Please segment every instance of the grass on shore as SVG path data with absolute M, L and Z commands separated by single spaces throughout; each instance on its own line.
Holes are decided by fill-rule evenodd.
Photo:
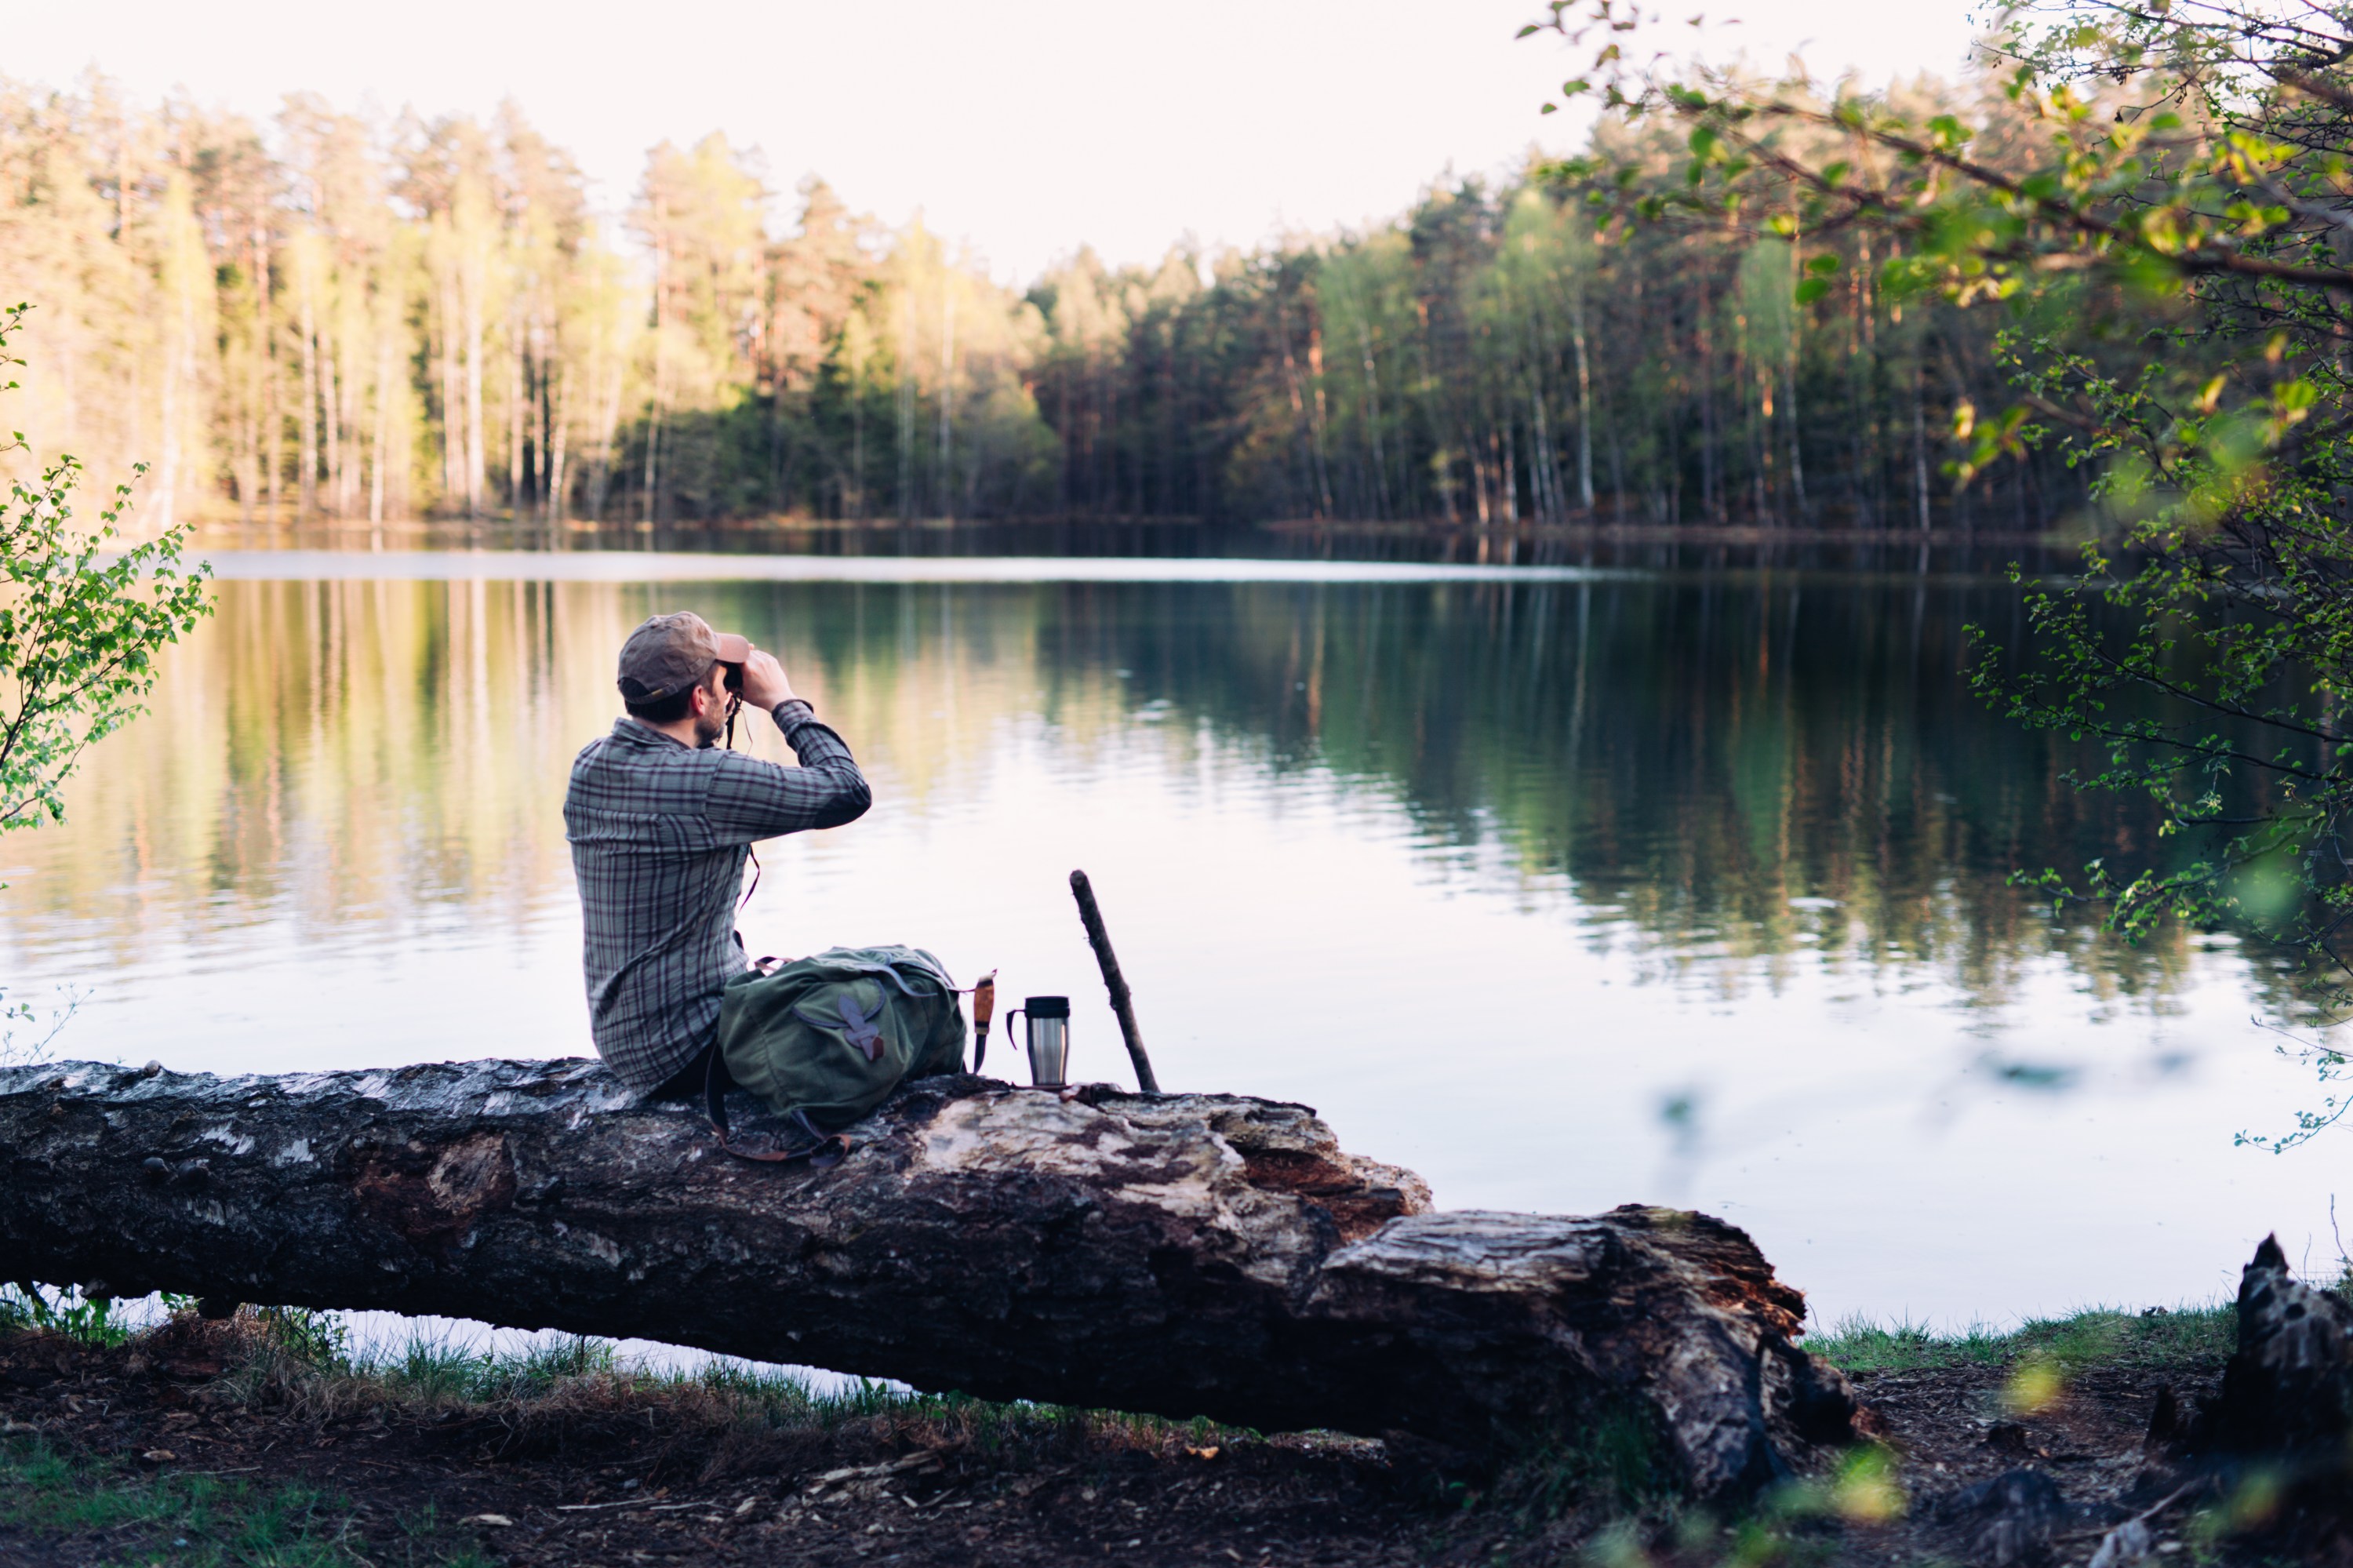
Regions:
M 1092 1464 L 1124 1450 L 1171 1451 L 1250 1439 L 1254 1434 L 1124 1414 L 915 1393 L 887 1383 L 855 1379 L 823 1387 L 786 1369 L 721 1361 L 689 1370 L 653 1370 L 624 1361 L 608 1341 L 572 1338 L 510 1353 L 422 1334 L 385 1346 L 352 1348 L 336 1316 L 297 1309 L 242 1309 L 229 1321 L 206 1322 L 185 1305 L 159 1325 L 134 1328 L 71 1297 L 26 1294 L 0 1287 L 0 1340 L 100 1352 L 104 1370 L 116 1375 L 152 1363 L 205 1366 L 188 1398 L 195 1406 L 275 1425 L 332 1429 L 451 1423 L 480 1432 L 515 1458 L 629 1448 L 629 1463 L 649 1479 L 698 1479 L 770 1458 L 832 1452 L 837 1431 L 852 1453 L 905 1444 L 989 1455 L 1010 1468 Z M 92 1562 L 208 1568 L 488 1568 L 476 1529 L 425 1506 L 391 1514 L 314 1489 L 150 1466 L 132 1457 L 90 1453 L 58 1436 L 19 1426 L 0 1433 L 0 1534 L 85 1542 Z
M 2137 1311 L 2095 1307 L 2061 1318 L 2030 1319 L 2007 1333 L 1978 1326 L 1942 1334 L 1911 1324 L 1881 1325 L 1857 1316 L 1843 1319 L 1825 1332 L 1808 1335 L 1803 1347 L 1851 1374 L 1927 1371 L 1972 1366 L 2004 1368 L 2027 1360 L 2052 1363 L 2070 1372 L 2091 1366 L 2172 1366 L 2228 1357 L 2236 1346 L 2235 1308 L 2227 1305 Z
M 11 1434 L 0 1438 L 0 1525 L 48 1539 L 87 1537 L 97 1560 L 167 1563 L 182 1568 L 490 1568 L 467 1532 L 452 1536 L 431 1503 L 395 1520 L 391 1532 L 372 1532 L 364 1557 L 353 1540 L 356 1515 L 345 1499 L 300 1485 L 256 1485 L 239 1478 L 162 1470 L 145 1474 L 128 1462 L 69 1454 L 37 1436 Z
M 175 1338 L 202 1340 L 222 1362 L 221 1391 L 237 1404 L 303 1419 L 335 1420 L 375 1412 L 432 1416 L 453 1411 L 563 1414 L 660 1405 L 694 1425 L 717 1424 L 828 1432 L 861 1418 L 953 1426 L 955 1438 L 987 1453 L 1007 1441 L 1118 1436 L 1125 1446 L 1199 1445 L 1257 1434 L 1211 1424 L 1028 1402 L 999 1403 L 956 1393 L 926 1394 L 885 1381 L 854 1378 L 824 1387 L 792 1369 L 721 1359 L 686 1369 L 653 1368 L 624 1360 L 611 1341 L 577 1335 L 514 1351 L 480 1350 L 453 1338 L 420 1332 L 387 1344 L 354 1346 L 337 1314 L 299 1308 L 242 1308 L 230 1321 L 206 1324 L 195 1315 L 193 1299 L 165 1298 L 170 1315 L 158 1325 L 134 1327 L 72 1293 L 27 1295 L 16 1287 L 0 1287 L 0 1336 L 46 1331 L 88 1346 L 122 1347 Z
M 454 1339 L 418 1332 L 396 1343 L 353 1347 L 336 1314 L 297 1308 L 246 1308 L 224 1333 L 235 1346 L 227 1378 L 244 1401 L 293 1402 L 330 1417 L 360 1404 L 423 1411 L 532 1403 L 592 1387 L 601 1398 L 712 1400 L 763 1425 L 832 1428 L 845 1421 L 881 1415 L 954 1418 L 963 1425 L 1037 1426 L 1104 1418 L 1198 1443 L 1208 1440 L 1212 1425 L 1018 1402 L 1011 1404 L 915 1393 L 885 1382 L 857 1378 L 827 1389 L 787 1369 L 723 1360 L 682 1371 L 625 1362 L 611 1341 L 577 1336 L 514 1351 L 479 1350 Z M 1805 1337 L 1803 1348 L 1848 1372 L 1872 1373 L 2048 1361 L 2071 1370 L 2094 1365 L 2178 1365 L 2227 1357 L 2236 1343 L 2234 1308 L 2221 1303 L 2168 1309 L 2093 1308 L 2055 1319 L 2031 1319 L 2007 1332 L 1978 1325 L 1949 1332 L 1852 1316 Z M 0 1287 L 0 1334 L 46 1330 L 87 1345 L 121 1346 L 155 1330 L 132 1326 L 72 1294 L 27 1298 L 16 1287 Z M 170 1323 L 188 1324 L 193 1302 L 166 1298 Z
M 1212 1444 L 1251 1434 L 1227 1431 L 1202 1418 L 1182 1423 L 1154 1416 L 1027 1402 L 997 1402 L 958 1393 L 922 1393 L 885 1381 L 854 1378 L 826 1387 L 790 1369 L 721 1359 L 690 1369 L 651 1368 L 624 1361 L 609 1341 L 579 1336 L 516 1351 L 480 1351 L 459 1343 L 417 1335 L 391 1351 L 347 1352 L 314 1314 L 262 1315 L 262 1332 L 226 1380 L 241 1403 L 322 1419 L 340 1419 L 380 1407 L 403 1415 L 501 1413 L 519 1421 L 519 1432 L 628 1409 L 660 1408 L 682 1428 L 754 1427 L 774 1432 L 830 1433 L 852 1422 L 881 1422 L 896 1431 L 953 1441 L 982 1454 L 1107 1442 L 1118 1447 Z
M 454 1338 L 419 1331 L 392 1344 L 354 1347 L 336 1314 L 297 1308 L 240 1308 L 233 1323 L 198 1329 L 192 1298 L 164 1298 L 167 1316 L 158 1323 L 134 1323 L 73 1291 L 28 1293 L 0 1286 L 0 1336 L 47 1333 L 81 1346 L 119 1348 L 161 1334 L 202 1336 L 225 1355 L 224 1387 L 241 1402 L 290 1395 L 319 1415 L 346 1414 L 353 1401 L 426 1412 L 524 1401 L 591 1380 L 607 1391 L 655 1396 L 692 1389 L 721 1392 L 777 1421 L 803 1417 L 826 1426 L 914 1400 L 885 1383 L 856 1380 L 838 1391 L 824 1391 L 784 1370 L 717 1361 L 692 1372 L 657 1371 L 624 1363 L 611 1342 L 576 1336 L 513 1351 L 474 1350 Z
M 155 1329 L 132 1329 L 73 1297 L 26 1298 L 16 1287 L 0 1287 L 0 1335 L 41 1330 L 90 1345 L 121 1346 L 160 1334 L 206 1337 L 223 1356 L 222 1393 L 239 1405 L 301 1418 L 332 1420 L 381 1410 L 389 1414 L 503 1414 L 533 1425 L 659 1405 L 685 1426 L 829 1432 L 848 1422 L 880 1418 L 899 1428 L 928 1428 L 987 1453 L 1113 1438 L 1116 1446 L 1198 1446 L 1257 1435 L 1153 1416 L 914 1392 L 886 1382 L 856 1379 L 824 1387 L 788 1369 L 720 1360 L 690 1369 L 655 1369 L 624 1361 L 611 1342 L 582 1336 L 505 1352 L 418 1332 L 404 1341 L 353 1348 L 337 1315 L 296 1308 L 243 1308 L 232 1323 L 201 1324 L 184 1303 Z M 2099 1307 L 2000 1331 L 1978 1325 L 1954 1333 L 1852 1317 L 1804 1340 L 1804 1348 L 1847 1372 L 1865 1374 L 2040 1363 L 2070 1373 L 2092 1366 L 2184 1366 L 2219 1361 L 2235 1348 L 2234 1308 L 2221 1305 L 2135 1311 Z
M 583 1337 L 501 1352 L 422 1334 L 384 1345 L 353 1348 L 336 1315 L 292 1309 L 243 1309 L 229 1322 L 205 1322 L 185 1308 L 153 1329 L 132 1329 L 70 1298 L 28 1300 L 0 1288 L 0 1342 L 29 1334 L 156 1360 L 194 1354 L 219 1369 L 198 1400 L 267 1421 L 333 1425 L 455 1420 L 478 1426 L 514 1457 L 597 1449 L 621 1431 L 656 1437 L 644 1459 L 666 1477 L 703 1478 L 749 1464 L 804 1463 L 839 1447 L 954 1446 L 1012 1470 L 1102 1464 L 1107 1455 L 1250 1444 L 1258 1435 L 1143 1415 L 923 1393 L 877 1381 L 820 1385 L 785 1369 L 720 1361 L 686 1371 L 628 1363 L 610 1342 Z M 126 1555 L 96 1560 L 203 1568 L 340 1568 L 480 1564 L 472 1531 L 423 1510 L 392 1518 L 303 1488 L 148 1469 L 136 1462 L 82 1455 L 20 1428 L 0 1439 L 0 1526 L 50 1536 L 117 1531 Z M 2144 1313 L 2096 1308 L 1998 1332 L 1980 1328 L 1947 1334 L 1851 1319 L 1804 1341 L 1808 1350 L 1848 1372 L 1863 1374 L 1980 1367 L 2018 1375 L 2110 1366 L 2211 1366 L 2234 1348 L 2234 1313 L 2225 1306 Z M 1578 1435 L 1557 1451 L 1530 1455 L 1461 1499 L 1522 1519 L 1522 1528 L 1577 1514 L 1606 1531 L 1610 1519 L 1669 1519 L 1680 1513 L 1646 1434 L 1632 1425 Z M 1782 1500 L 1783 1513 L 1865 1513 L 1886 1490 L 1885 1456 L 1866 1448 Z M 1778 1539 L 1790 1520 L 1761 1519 L 1754 1526 Z

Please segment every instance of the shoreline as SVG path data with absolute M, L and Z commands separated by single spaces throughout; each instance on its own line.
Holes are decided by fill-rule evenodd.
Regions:
M 422 1346 L 355 1362 L 323 1316 L 288 1309 L 209 1323 L 188 1312 L 110 1344 L 10 1320 L 0 1331 L 0 1564 L 301 1563 L 375 1568 L 641 1561 L 1041 1564 L 1097 1557 L 1138 1563 L 1856 1563 L 1965 1556 L 1971 1518 L 1955 1500 L 2021 1470 L 2045 1476 L 2084 1518 L 2126 1506 L 2155 1404 L 2211 1391 L 2233 1341 L 2232 1308 L 2082 1313 L 2000 1335 L 1851 1325 L 1807 1342 L 1851 1376 L 1883 1432 L 1824 1474 L 1791 1478 L 1744 1510 L 1706 1515 L 1681 1502 L 1654 1475 L 1641 1433 L 1604 1425 L 1557 1449 L 1478 1470 L 1437 1449 L 1324 1434 L 1270 1435 L 1109 1413 L 901 1393 L 866 1383 L 823 1393 L 790 1378 L 722 1368 L 667 1375 L 617 1365 L 609 1347 L 582 1340 L 519 1358 L 471 1357 Z M 2267 1540 L 2237 1498 L 2223 1496 L 2153 1518 L 2158 1552 L 2190 1550 L 2200 1562 L 2255 1562 Z M 2086 1558 L 2096 1531 L 2059 1559 Z

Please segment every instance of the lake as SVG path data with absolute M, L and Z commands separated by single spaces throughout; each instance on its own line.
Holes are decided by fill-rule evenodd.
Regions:
M 2353 1132 L 2278 1157 L 2232 1145 L 2238 1130 L 2280 1131 L 2317 1097 L 2307 1071 L 2274 1053 L 2288 993 L 2229 937 L 2179 932 L 2131 950 L 2007 887 L 2012 867 L 2077 864 L 2146 842 L 2147 821 L 2058 778 L 2077 754 L 1986 713 L 1958 676 L 1966 621 L 2016 635 L 2015 591 L 1992 575 L 1167 562 L 252 553 L 224 556 L 217 618 L 166 659 L 151 715 L 96 748 L 69 790 L 68 822 L 0 839 L 0 944 L 12 996 L 63 1016 L 51 1052 L 225 1073 L 586 1052 L 576 905 L 559 811 L 569 758 L 612 720 L 614 653 L 644 614 L 687 607 L 774 650 L 870 771 L 876 805 L 858 824 L 771 843 L 741 928 L 754 954 L 900 940 L 934 949 L 961 980 L 997 968 L 1002 994 L 1071 993 L 1076 1074 L 1125 1081 L 1128 1070 L 1065 884 L 1073 866 L 1093 877 L 1164 1086 L 1267 1095 L 1316 1105 L 1351 1150 L 1420 1171 L 1445 1206 L 1588 1212 L 1637 1200 L 1702 1207 L 1747 1227 L 1818 1315 L 1997 1324 L 2092 1304 L 2172 1304 L 2222 1295 L 2267 1230 L 2316 1268 L 2337 1255 L 2328 1204 Z M 745 744 L 790 760 L 764 718 Z

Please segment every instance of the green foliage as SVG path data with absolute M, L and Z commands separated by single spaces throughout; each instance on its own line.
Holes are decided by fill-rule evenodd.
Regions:
M 355 1377 L 376 1380 L 411 1398 L 473 1402 L 538 1397 L 569 1380 L 620 1377 L 627 1372 L 609 1342 L 579 1335 L 515 1353 L 475 1351 L 450 1337 L 415 1332 L 387 1353 L 350 1350 L 338 1330 L 335 1360 L 311 1361 L 316 1370 L 346 1372 Z
M 0 990 L 0 1065 L 43 1059 L 48 1044 L 72 1015 L 80 1001 L 77 995 L 49 1014 L 37 1038 L 19 1038 L 18 1027 L 33 1025 L 42 1013 L 29 1003 L 6 1001 L 5 990 Z
M 1953 1334 L 1938 1334 L 1906 1320 L 1885 1326 L 1860 1317 L 1845 1319 L 1826 1333 L 1809 1335 L 1805 1349 L 1849 1372 L 1900 1371 L 1968 1364 L 1996 1364 L 2008 1355 L 2007 1338 L 1976 1324 Z
M 1937 1333 L 1910 1323 L 1885 1325 L 1852 1317 L 1807 1340 L 1806 1349 L 1850 1373 L 1897 1372 L 1965 1366 L 2009 1367 L 2027 1361 L 2047 1363 L 2070 1375 L 2086 1366 L 2171 1365 L 2227 1356 L 2236 1344 L 2235 1308 L 2224 1305 L 2135 1312 L 2095 1308 L 2056 1319 L 2030 1319 L 2005 1334 L 1977 1325 L 1951 1333 Z
M 348 1330 L 339 1315 L 310 1308 L 270 1307 L 258 1309 L 270 1343 L 282 1352 L 305 1364 L 322 1371 L 340 1371 L 348 1366 L 350 1360 Z
M 237 1478 L 161 1471 L 146 1477 L 129 1465 L 76 1456 L 40 1439 L 12 1436 L 0 1439 L 0 1526 L 54 1537 L 95 1534 L 126 1555 L 98 1560 L 170 1563 L 174 1568 L 474 1568 L 484 1563 L 469 1534 L 454 1540 L 428 1516 L 403 1521 L 405 1541 L 386 1550 L 369 1543 L 364 1556 L 351 1541 L 352 1511 L 344 1499 L 303 1485 L 256 1486 Z
M 157 539 L 118 551 L 114 528 L 129 503 L 129 488 L 121 486 L 96 535 L 76 533 L 69 524 L 79 465 L 68 454 L 48 464 L 30 482 L 16 481 L 0 513 L 0 833 L 63 817 L 62 788 L 85 747 L 119 728 L 142 711 L 140 700 L 153 683 L 153 658 L 159 646 L 192 630 L 197 617 L 209 613 L 203 585 L 209 568 L 179 569 L 185 530 L 168 529 Z M 38 1058 L 74 1010 L 71 1003 L 58 1011 L 38 1040 L 20 1040 L 18 1029 L 35 1023 L 37 1011 L 0 991 L 0 1064 Z M 26 362 L 9 350 L 31 307 L 21 303 L 0 311 L 0 375 Z M 18 431 L 0 448 L 0 458 L 27 449 Z
M 2344 308 L 2353 294 L 2344 193 L 2353 174 L 2353 18 L 2341 8 L 2291 10 L 2240 0 L 2186 9 L 2081 0 L 2012 5 L 2000 14 L 1987 53 L 2005 66 L 2000 92 L 1973 115 L 1900 113 L 1885 101 L 1803 81 L 1657 80 L 1627 63 L 1615 39 L 1630 14 L 1615 0 L 1556 8 L 1546 26 L 1599 49 L 1593 71 L 1625 111 L 1688 125 L 1685 179 L 1646 194 L 1659 214 L 1739 223 L 1764 200 L 1791 206 L 1799 227 L 1875 232 L 1894 242 L 1879 281 L 1889 292 L 1996 313 L 2001 356 L 2020 399 L 1998 417 L 1955 408 L 1958 482 L 2047 445 L 2093 473 L 2107 531 L 2063 588 L 2022 582 L 2033 652 L 2012 664 L 1982 635 L 1971 675 L 1980 693 L 2022 725 L 2100 744 L 2106 766 L 2074 778 L 2080 788 L 2144 796 L 2162 813 L 2160 841 L 2072 869 L 2031 868 L 2023 878 L 2057 905 L 2097 907 L 2112 929 L 2138 941 L 2168 921 L 2240 927 L 2307 962 L 2327 1020 L 2353 1001 L 2353 730 L 2343 715 L 2353 683 L 2353 374 L 2342 355 Z M 2323 1080 L 2323 1103 L 2287 1133 L 2242 1139 L 2278 1150 L 2305 1140 L 2347 1114 L 2346 1055 L 2316 1038 L 2295 1047 Z
M 1512 1510 L 1530 1525 L 1579 1512 L 1610 1517 L 1672 1506 L 1683 1492 L 1672 1447 L 1648 1414 L 1631 1407 L 1602 1410 L 1570 1432 L 1504 1467 L 1485 1492 L 1474 1498 L 1466 1491 L 1461 1501 Z
M 125 547 L 117 545 L 116 525 L 129 505 L 130 487 L 121 486 L 97 533 L 80 534 L 70 525 L 79 464 L 64 455 L 45 467 L 34 482 L 13 483 L 8 505 L 0 517 L 0 832 L 63 817 L 62 786 L 84 747 L 119 728 L 142 711 L 140 700 L 153 684 L 153 653 L 187 632 L 209 609 L 203 588 L 208 567 L 181 568 L 186 529 L 170 529 L 155 539 Z M 8 350 L 31 307 L 20 303 L 0 313 L 0 370 L 26 363 Z M 26 450 L 21 431 L 0 452 Z
M 86 1344 L 118 1345 L 127 1341 L 135 1330 L 114 1314 L 114 1302 L 106 1298 L 89 1298 L 74 1288 L 58 1290 L 53 1298 L 44 1287 L 26 1281 L 0 1287 L 0 1329 L 28 1328 L 61 1334 Z
M 427 514 L 501 527 L 517 542 L 554 542 L 571 520 L 616 524 L 1095 517 L 1562 525 L 1575 521 L 1982 526 L 1993 487 L 1931 494 L 1932 441 L 1958 399 L 1995 406 L 1991 328 L 1914 289 L 1905 303 L 1878 287 L 1884 254 L 1779 202 L 1747 230 L 1692 228 L 1671 242 L 1593 224 L 1625 203 L 1686 204 L 1683 180 L 1757 179 L 1760 166 L 1714 128 L 1605 128 L 1592 146 L 1538 178 L 1437 180 L 1407 209 L 1364 228 L 1214 254 L 1180 243 L 1150 265 L 1111 267 L 1083 249 L 1016 293 L 917 223 L 887 233 L 814 179 L 780 205 L 751 154 L 719 137 L 651 149 L 628 226 L 658 266 L 638 269 L 597 233 L 581 172 L 511 108 L 488 125 L 453 115 L 393 136 L 304 93 L 269 128 L 184 104 L 145 116 L 94 89 L 0 93 L 0 165 L 28 171 L 10 218 L 18 287 L 92 324 L 71 362 L 26 378 L 39 428 L 109 476 L 130 466 L 121 432 L 161 430 L 153 514 L 396 528 Z M 1999 499 L 2002 526 L 2024 530 L 2083 498 L 2063 463 L 2031 458 Z M 1968 86 L 1918 86 L 1922 116 L 1958 121 Z M 1793 319 L 1751 333 L 1766 271 Z M 1793 260 L 1835 269 L 1784 279 Z

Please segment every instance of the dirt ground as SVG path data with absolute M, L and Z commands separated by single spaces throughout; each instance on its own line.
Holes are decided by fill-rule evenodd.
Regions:
M 237 1365 L 243 1341 L 192 1319 L 131 1345 L 95 1349 L 47 1333 L 0 1337 L 0 1438 L 77 1466 L 73 1480 L 0 1489 L 0 1568 L 198 1562 L 555 1564 L 724 1563 L 1154 1564 L 1665 1563 L 2086 1562 L 2110 1526 L 2146 1511 L 2155 1563 L 2324 1560 L 2309 1539 L 2291 1555 L 2225 1527 L 2264 1523 L 2211 1484 L 2167 1500 L 2181 1478 L 2149 1462 L 2142 1445 L 2161 1385 L 2189 1398 L 2211 1388 L 2220 1362 L 2081 1369 L 2021 1393 L 2017 1368 L 1983 1364 L 1855 1376 L 1885 1430 L 1884 1448 L 1767 1500 L 1743 1519 L 1715 1520 L 1587 1463 L 1531 1461 L 1503 1475 L 1466 1475 L 1368 1441 L 1316 1436 L 1266 1438 L 1106 1417 L 974 1405 L 965 1414 L 912 1409 L 776 1425 L 681 1391 L 592 1385 L 522 1400 L 431 1403 L 289 1385 Z M 311 1555 L 231 1552 L 163 1516 L 101 1525 L 83 1498 L 234 1476 L 253 1498 L 275 1487 L 318 1494 L 333 1539 L 308 1538 Z

